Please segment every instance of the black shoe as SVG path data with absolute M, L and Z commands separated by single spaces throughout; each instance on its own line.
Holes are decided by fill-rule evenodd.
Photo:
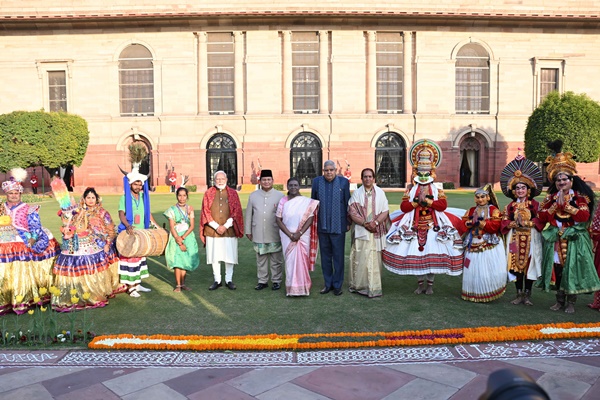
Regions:
M 273 283 L 272 288 L 272 290 L 279 290 L 281 286 L 280 285 L 279 283 Z
M 236 286 L 232 281 L 226 283 L 226 287 L 231 290 L 236 290 L 237 287 Z
M 258 283 L 256 287 L 255 285 L 255 290 L 262 290 L 268 287 L 268 284 L 266 283 Z
M 210 291 L 215 290 L 222 286 L 222 283 L 217 282 L 215 281 L 209 288 Z
M 335 296 L 339 296 L 343 294 L 343 292 L 341 288 L 337 289 L 334 289 L 334 294 Z
M 329 287 L 324 287 L 320 292 L 320 294 L 326 294 L 330 292 L 331 290 L 331 288 Z

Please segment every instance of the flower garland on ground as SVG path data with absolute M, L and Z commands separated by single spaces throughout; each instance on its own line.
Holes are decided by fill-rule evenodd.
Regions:
M 200 336 L 142 335 L 138 336 L 129 334 L 97 336 L 88 346 L 93 349 L 154 350 L 185 350 L 208 351 L 245 350 L 260 350 L 264 351 L 283 350 L 334 349 L 366 347 L 380 347 L 457 344 L 514 341 L 556 339 L 600 337 L 600 323 L 580 324 L 568 323 L 542 324 L 532 325 L 446 329 L 433 331 L 431 330 L 392 332 L 351 332 L 286 335 L 270 334 L 264 335 L 226 336 Z M 346 341 L 334 341 L 333 339 L 347 338 L 352 340 Z

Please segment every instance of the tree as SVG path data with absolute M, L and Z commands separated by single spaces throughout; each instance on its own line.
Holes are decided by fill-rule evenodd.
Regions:
M 585 94 L 576 94 L 572 92 L 567 92 L 561 95 L 557 92 L 551 92 L 534 111 L 529 118 L 525 132 L 525 155 L 533 161 L 543 162 L 550 152 L 546 146 L 547 143 L 558 139 L 563 140 L 563 150 L 572 152 L 577 162 L 589 163 L 597 161 L 600 156 L 600 105 Z
M 89 132 L 87 123 L 82 117 L 62 112 L 26 111 L 16 111 L 11 113 L 0 115 L 0 163 L 0 171 L 4 172 L 16 167 L 24 168 L 42 165 L 50 170 L 70 165 L 80 166 L 85 155 L 89 141 Z

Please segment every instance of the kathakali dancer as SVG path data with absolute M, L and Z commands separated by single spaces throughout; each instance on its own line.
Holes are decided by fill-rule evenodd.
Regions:
M 510 302 L 515 305 L 523 304 L 527 306 L 532 306 L 531 295 L 533 284 L 541 275 L 542 253 L 542 240 L 538 215 L 540 204 L 533 198 L 541 194 L 543 183 L 541 169 L 532 161 L 519 154 L 516 158 L 507 165 L 501 173 L 500 182 L 503 193 L 512 200 L 504 209 L 501 227 L 501 233 L 506 235 L 506 251 L 509 273 L 514 275 L 517 294 L 515 299 Z
M 549 309 L 556 311 L 563 309 L 567 313 L 574 313 L 577 294 L 600 290 L 600 281 L 593 262 L 592 245 L 588 228 L 594 204 L 594 192 L 577 174 L 576 163 L 571 152 L 562 152 L 562 141 L 558 140 L 547 145 L 555 154 L 546 158 L 548 176 L 552 183 L 548 190 L 548 194 L 542 203 L 539 215 L 540 227 L 548 224 L 541 233 L 544 239 L 543 252 L 542 277 L 536 284 L 546 291 L 557 290 L 556 303 Z
M 6 201 L 0 204 L 0 315 L 13 311 L 18 314 L 24 313 L 35 303 L 47 303 L 50 299 L 50 295 L 47 291 L 52 279 L 51 271 L 55 260 L 60 250 L 59 244 L 49 230 L 42 227 L 39 214 L 39 206 L 21 202 L 23 190 L 22 182 L 27 176 L 27 172 L 20 168 L 16 168 L 11 171 L 12 178 L 2 183 L 2 189 L 6 195 Z
M 59 290 L 60 294 L 53 293 L 52 300 L 52 307 L 55 311 L 68 312 L 85 308 L 94 308 L 103 307 L 108 304 L 108 299 L 116 293 L 124 290 L 124 285 L 120 286 L 118 277 L 119 259 L 116 253 L 114 243 L 116 236 L 115 226 L 110 215 L 102 206 L 100 197 L 94 188 L 86 188 L 79 204 L 75 203 L 62 179 L 56 177 L 51 183 L 53 193 L 61 208 L 58 214 L 62 221 L 61 231 L 63 235 L 61 250 L 53 269 L 54 275 L 54 286 Z M 72 289 L 76 291 L 75 295 L 71 294 Z
M 463 239 L 465 249 L 464 256 L 463 281 L 461 296 L 463 300 L 475 302 L 489 302 L 499 298 L 505 293 L 507 281 L 506 257 L 504 243 L 500 236 L 501 216 L 496 197 L 494 193 L 492 184 L 488 184 L 475 191 L 475 200 L 476 206 L 471 208 L 463 217 L 463 221 L 465 232 Z
M 388 243 L 382 254 L 383 264 L 389 271 L 401 275 L 416 275 L 418 279 L 418 287 L 415 291 L 416 294 L 433 294 L 434 274 L 445 274 L 456 276 L 462 274 L 463 254 L 462 241 L 456 227 L 461 224 L 460 218 L 445 212 L 447 208 L 447 200 L 443 190 L 434 184 L 436 170 L 442 159 L 442 151 L 435 142 L 426 139 L 415 142 L 410 150 L 410 162 L 413 168 L 412 177 L 414 184 L 409 185 L 403 197 L 400 207 L 404 214 L 398 222 L 394 222 L 386 237 Z

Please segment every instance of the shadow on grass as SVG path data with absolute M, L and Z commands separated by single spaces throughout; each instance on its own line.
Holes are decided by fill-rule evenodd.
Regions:
M 211 267 L 205 264 L 206 254 L 201 246 L 200 267 L 189 274 L 186 283 L 192 291 L 173 292 L 174 282 L 173 272 L 167 268 L 164 257 L 150 258 L 148 262 L 151 277 L 143 282 L 153 290 L 136 299 L 120 293 L 106 308 L 88 310 L 88 318 L 93 324 L 91 330 L 98 334 L 234 335 L 345 332 L 390 332 L 394 331 L 531 324 L 561 322 L 598 322 L 598 311 L 588 309 L 585 305 L 592 301 L 592 295 L 580 295 L 574 315 L 548 310 L 554 302 L 554 294 L 534 290 L 532 300 L 535 305 L 531 307 L 510 305 L 515 293 L 514 284 L 509 284 L 505 297 L 491 303 L 477 304 L 460 300 L 462 277 L 436 276 L 433 295 L 415 295 L 416 277 L 394 275 L 386 270 L 382 271 L 383 297 L 372 299 L 347 292 L 347 278 L 343 296 L 319 295 L 323 280 L 318 259 L 315 271 L 311 273 L 313 284 L 310 297 L 285 297 L 285 288 L 273 292 L 270 287 L 261 291 L 253 290 L 257 282 L 255 255 L 251 244 L 245 237 L 239 240 L 239 265 L 235 266 L 234 281 L 239 289 L 233 291 L 223 287 L 213 291 L 207 290 L 213 280 Z M 162 214 L 175 200 L 173 196 L 152 194 L 152 213 L 160 224 L 166 221 Z M 59 219 L 56 215 L 56 203 L 44 202 L 42 216 L 43 225 L 58 233 Z M 468 208 L 473 202 L 472 192 L 448 193 L 449 202 L 453 207 Z M 106 196 L 103 203 L 115 218 L 118 196 Z M 196 210 L 196 225 L 202 195 L 192 194 L 190 203 Z M 402 193 L 392 193 L 389 198 L 392 209 L 397 209 Z M 347 234 L 346 253 L 346 266 L 350 249 L 350 238 Z M 6 318 L 9 326 L 14 323 L 15 315 L 0 317 Z M 67 316 L 59 315 L 59 323 L 68 324 Z M 242 205 L 247 203 L 247 195 L 241 195 Z M 28 318 L 21 315 L 21 324 Z

